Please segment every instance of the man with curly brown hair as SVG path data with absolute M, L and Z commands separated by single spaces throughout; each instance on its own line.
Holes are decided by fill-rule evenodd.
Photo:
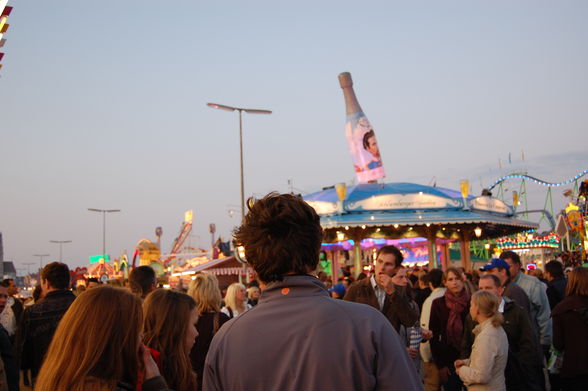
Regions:
M 235 234 L 236 243 L 244 246 L 247 261 L 255 269 L 262 284 L 262 294 L 256 307 L 225 324 L 214 337 L 205 364 L 203 390 L 267 389 L 280 390 L 423 390 L 422 385 L 398 335 L 381 312 L 371 306 L 331 299 L 321 280 L 309 274 L 317 267 L 322 237 L 320 218 L 313 209 L 300 198 L 292 195 L 272 193 L 249 206 L 249 212 Z

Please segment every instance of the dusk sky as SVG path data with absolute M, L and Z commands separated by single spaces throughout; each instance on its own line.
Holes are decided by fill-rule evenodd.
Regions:
M 71 266 L 88 265 L 88 257 L 102 250 L 102 217 L 86 208 L 122 209 L 107 217 L 107 251 L 116 258 L 126 249 L 130 255 L 140 238 L 155 239 L 154 228 L 163 226 L 163 251 L 167 253 L 180 228 L 185 210 L 194 209 L 195 222 L 191 245 L 210 247 L 209 223 L 216 223 L 219 234 L 226 240 L 241 216 L 229 216 L 228 209 L 240 210 L 238 114 L 207 108 L 206 102 L 273 110 L 273 115 L 244 115 L 245 196 L 291 191 L 287 181 L 292 179 L 294 191 L 308 194 L 339 182 L 353 183 L 354 173 L 344 134 L 345 108 L 337 74 L 351 72 L 359 102 L 376 131 L 388 182 L 414 182 L 458 189 L 460 179 L 469 178 L 475 195 L 503 174 L 522 170 L 547 181 L 561 182 L 588 168 L 588 1 L 444 1 L 402 2 L 300 1 L 283 3 L 272 1 L 102 1 L 58 0 L 54 1 L 8 0 L 14 8 L 10 16 L 0 80 L 0 229 L 4 237 L 5 261 L 13 260 L 20 269 L 27 262 L 39 262 L 32 254 L 51 253 L 46 262 L 58 259 L 58 247 L 49 240 L 73 240 L 63 248 L 64 260 Z M 530 208 L 543 208 L 547 188 L 528 184 Z M 565 203 L 561 188 L 552 190 L 556 211 Z

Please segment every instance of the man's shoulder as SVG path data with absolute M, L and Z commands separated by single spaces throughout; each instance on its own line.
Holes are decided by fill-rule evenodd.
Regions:
M 380 324 L 390 324 L 385 317 L 380 311 L 368 305 L 345 300 L 335 299 L 328 297 L 315 297 L 307 299 L 304 303 L 298 300 L 297 309 L 304 312 L 306 308 L 311 309 L 320 313 L 320 317 L 330 319 L 330 321 L 341 324 L 351 324 L 369 328 Z M 236 318 L 231 319 L 218 332 L 220 338 L 236 333 L 239 334 L 245 330 L 255 327 L 261 322 L 265 322 L 272 319 L 273 315 L 273 307 L 265 305 L 261 303 Z M 310 316 L 299 320 L 298 325 L 305 323 L 309 324 L 320 321 L 314 316 Z
M 47 297 L 36 303 L 27 308 L 29 315 L 55 311 L 66 310 L 72 304 L 75 299 L 75 295 L 69 291 L 64 291 L 58 295 L 54 295 Z
M 523 307 L 518 304 L 514 301 L 506 297 L 505 298 L 505 302 L 503 315 L 506 317 L 517 317 L 526 312 Z
M 371 282 L 371 278 L 368 277 L 354 282 L 349 286 L 348 290 L 355 290 L 364 288 L 368 288 L 372 286 Z
M 511 281 L 507 284 L 506 289 L 507 291 L 511 292 L 520 293 L 524 293 L 526 294 L 524 287 L 526 285 L 526 281 L 521 280 L 523 279 L 519 279 L 515 282 L 516 281 Z
M 533 276 L 531 276 L 521 272 L 518 277 L 517 282 L 517 283 L 521 284 L 522 288 L 524 286 L 534 287 L 543 285 L 543 283 L 537 278 Z

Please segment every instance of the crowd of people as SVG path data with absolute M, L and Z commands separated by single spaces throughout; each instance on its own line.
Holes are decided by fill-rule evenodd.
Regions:
M 334 285 L 325 286 L 325 276 L 316 272 L 322 238 L 321 222 L 315 211 L 297 196 L 271 194 L 249 205 L 249 212 L 235 234 L 235 241 L 245 246 L 247 259 L 258 278 L 247 286 L 234 282 L 223 297 L 216 276 L 202 272 L 193 278 L 186 292 L 159 288 L 154 270 L 146 265 L 131 270 L 128 289 L 92 281 L 85 290 L 71 291 L 68 265 L 56 261 L 45 266 L 40 273 L 41 287 L 25 307 L 15 296 L 18 290 L 10 278 L 0 283 L 0 391 L 109 390 L 179 391 L 188 390 L 420 390 L 434 391 L 487 390 L 574 391 L 588 388 L 588 267 L 575 267 L 566 275 L 561 261 L 549 261 L 541 278 L 524 273 L 518 253 L 506 251 L 473 274 L 456 267 L 417 271 L 404 268 L 402 252 L 394 246 L 384 246 L 377 251 L 372 273 L 359 275 L 356 281 L 349 273 Z

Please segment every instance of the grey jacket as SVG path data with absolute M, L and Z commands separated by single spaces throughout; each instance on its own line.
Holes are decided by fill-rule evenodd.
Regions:
M 397 333 L 381 312 L 372 307 L 330 298 L 324 286 L 317 278 L 307 275 L 285 276 L 283 281 L 270 283 L 263 292 L 257 306 L 240 316 L 226 323 L 214 337 L 205 363 L 203 390 L 279 390 L 283 391 L 316 390 L 424 390 L 420 380 Z
M 550 316 L 551 311 L 546 291 L 547 286 L 535 277 L 520 272 L 514 280 L 526 293 L 531 303 L 531 309 L 530 313 L 533 327 L 538 333 L 540 340 L 540 344 L 547 346 L 551 345 L 552 339 L 552 322 Z

